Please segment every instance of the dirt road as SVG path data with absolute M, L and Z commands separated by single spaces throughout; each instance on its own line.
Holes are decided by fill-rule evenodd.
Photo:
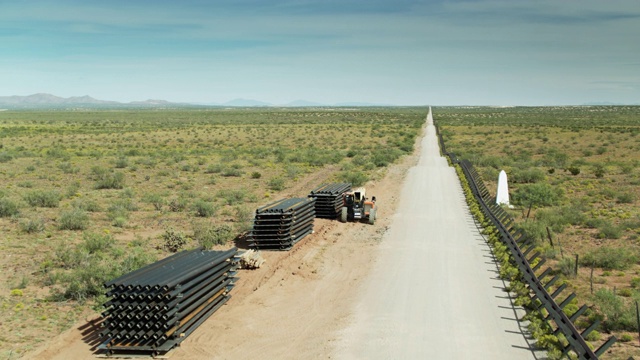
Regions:
M 350 324 L 341 331 L 332 359 L 534 359 L 515 319 L 514 311 L 499 279 L 488 247 L 479 233 L 466 205 L 460 184 L 455 172 L 440 155 L 430 113 L 418 165 L 410 170 L 403 186 L 398 207 L 390 227 L 377 251 L 377 260 L 371 272 L 363 283 Z

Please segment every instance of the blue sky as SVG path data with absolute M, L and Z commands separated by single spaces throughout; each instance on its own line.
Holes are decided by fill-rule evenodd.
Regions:
M 243 97 L 281 104 L 300 99 L 325 103 L 362 102 L 402 105 L 536 105 L 581 104 L 591 102 L 640 103 L 640 2 L 636 0 L 489 0 L 390 0 L 289 0 L 261 1 L 255 0 L 111 1 L 69 0 L 45 1 L 0 1 L 0 96 L 23 95 L 44 92 L 64 97 L 89 95 L 95 98 L 127 102 L 152 98 L 180 102 L 219 103 Z

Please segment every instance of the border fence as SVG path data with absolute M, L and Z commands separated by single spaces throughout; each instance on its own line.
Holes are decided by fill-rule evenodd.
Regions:
M 452 164 L 458 164 L 461 168 L 470 187 L 483 212 L 498 230 L 500 239 L 510 250 L 512 262 L 516 265 L 533 296 L 532 301 L 539 300 L 541 305 L 549 314 L 544 320 L 549 324 L 555 324 L 554 335 L 564 334 L 569 344 L 563 349 L 563 356 L 567 356 L 570 351 L 574 351 L 580 359 L 596 359 L 616 342 L 616 337 L 612 336 L 597 349 L 593 351 L 584 339 L 597 327 L 601 321 L 597 320 L 581 332 L 575 327 L 574 323 L 588 308 L 585 304 L 569 317 L 563 310 L 576 296 L 573 292 L 558 303 L 561 293 L 567 288 L 565 283 L 549 294 L 550 287 L 559 279 L 558 275 L 546 280 L 553 272 L 549 267 L 538 275 L 535 273 L 544 265 L 545 259 L 540 259 L 534 267 L 530 266 L 540 256 L 539 252 L 534 252 L 535 246 L 530 238 L 518 230 L 514 230 L 514 219 L 503 208 L 496 204 L 478 173 L 468 160 L 459 160 L 454 153 L 447 152 L 442 136 L 436 124 L 436 133 L 442 154 L 449 157 Z

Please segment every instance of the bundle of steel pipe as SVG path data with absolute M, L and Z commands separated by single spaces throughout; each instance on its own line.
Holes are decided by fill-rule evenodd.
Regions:
M 315 211 L 318 218 L 336 219 L 339 215 L 343 206 L 343 194 L 347 192 L 351 191 L 351 183 L 332 183 L 322 185 L 311 191 L 308 197 L 316 199 Z
M 229 291 L 233 288 L 238 264 L 237 247 L 226 251 L 209 251 L 201 249 L 180 252 L 154 263 L 105 283 L 106 295 L 111 299 L 104 304 L 106 309 L 103 313 L 103 328 L 99 335 L 105 340 L 98 348 L 112 354 L 148 354 L 153 355 L 164 354 L 182 341 L 230 298 Z
M 309 234 L 313 232 L 313 223 L 315 216 L 315 199 L 311 198 L 293 198 L 289 199 L 282 199 L 257 209 L 250 238 L 251 243 L 249 246 L 258 249 L 265 249 L 288 250 L 296 243 Z

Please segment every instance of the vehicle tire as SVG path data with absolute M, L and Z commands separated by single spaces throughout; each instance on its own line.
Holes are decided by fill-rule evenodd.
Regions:
M 376 210 L 375 208 L 370 210 L 368 222 L 369 224 L 374 225 L 376 218 Z
M 348 209 L 347 207 L 343 207 L 341 213 L 340 221 L 344 223 L 346 223 L 348 219 Z

